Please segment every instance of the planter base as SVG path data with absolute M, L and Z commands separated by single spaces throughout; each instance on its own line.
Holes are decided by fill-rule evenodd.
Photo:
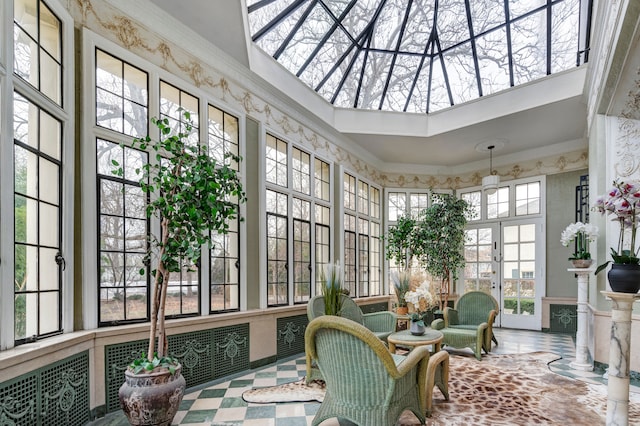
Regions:
M 640 265 L 636 264 L 612 264 L 612 268 L 608 273 L 608 280 L 611 287 L 612 291 L 623 293 L 637 293 L 640 289 Z
M 125 370 L 125 382 L 119 390 L 119 397 L 123 410 L 131 425 L 139 426 L 170 426 L 181 403 L 186 385 L 185 379 L 181 374 L 181 367 L 179 366 L 173 375 L 167 370 L 135 374 L 129 370 Z

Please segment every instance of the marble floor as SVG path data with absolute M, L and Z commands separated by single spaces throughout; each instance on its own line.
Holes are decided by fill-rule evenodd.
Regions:
M 245 402 L 241 396 L 245 390 L 255 387 L 264 387 L 294 381 L 305 375 L 305 366 L 304 357 L 300 356 L 282 361 L 223 381 L 217 381 L 192 389 L 188 389 L 172 425 L 207 426 L 225 425 L 264 426 L 305 426 L 310 424 L 320 404 L 315 402 L 268 404 L 255 404 Z M 538 351 L 554 352 L 563 358 L 549 364 L 550 370 L 558 374 L 571 377 L 591 383 L 606 386 L 605 371 L 597 371 L 586 372 L 571 369 L 570 364 L 575 358 L 575 339 L 570 335 L 506 329 L 494 329 L 499 345 L 493 347 L 492 353 L 501 354 L 527 353 Z M 128 424 L 122 412 L 115 412 L 91 423 L 92 426 L 124 426 Z M 640 380 L 632 380 L 630 391 L 640 393 Z M 336 419 L 330 419 L 322 423 L 322 426 L 336 426 L 340 424 Z M 450 349 L 450 353 L 473 355 L 470 350 L 455 351 Z

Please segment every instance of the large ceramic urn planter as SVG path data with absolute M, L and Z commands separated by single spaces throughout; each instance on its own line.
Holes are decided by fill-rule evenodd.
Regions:
M 637 293 L 640 289 L 640 265 L 636 264 L 614 264 L 608 273 L 608 278 L 612 291 L 623 293 Z
M 125 372 L 125 381 L 119 390 L 119 397 L 122 408 L 131 425 L 160 426 L 169 426 L 177 412 L 184 394 L 186 383 L 184 378 L 181 374 L 181 366 L 178 366 L 173 375 L 166 369 L 146 373 L 142 372 L 135 374 L 127 368 Z

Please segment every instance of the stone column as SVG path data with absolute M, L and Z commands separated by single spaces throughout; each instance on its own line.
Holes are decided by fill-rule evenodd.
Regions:
M 577 298 L 577 321 L 576 344 L 576 357 L 574 361 L 570 363 L 571 368 L 584 371 L 593 371 L 593 362 L 589 360 L 589 353 L 587 344 L 588 340 L 588 278 L 590 273 L 594 271 L 594 268 L 569 268 L 568 271 L 577 274 L 578 291 Z
M 606 426 L 628 426 L 629 394 L 629 377 L 630 369 L 629 365 L 630 353 L 631 315 L 633 303 L 640 298 L 640 293 L 623 293 L 607 291 L 600 292 L 612 301 L 611 326 L 608 380 L 608 396 L 606 422 Z

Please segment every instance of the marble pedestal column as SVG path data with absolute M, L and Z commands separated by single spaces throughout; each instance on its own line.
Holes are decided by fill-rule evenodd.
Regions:
M 624 426 L 628 425 L 630 369 L 629 365 L 630 355 L 631 315 L 633 303 L 640 298 L 640 294 L 634 293 L 623 293 L 607 291 L 600 292 L 612 300 L 611 329 L 608 378 L 606 426 Z
M 576 343 L 576 359 L 570 363 L 571 368 L 584 371 L 593 371 L 593 362 L 589 360 L 589 353 L 587 344 L 588 340 L 588 278 L 590 273 L 594 271 L 594 268 L 569 268 L 568 271 L 576 274 L 578 286 L 577 303 L 577 320 Z

